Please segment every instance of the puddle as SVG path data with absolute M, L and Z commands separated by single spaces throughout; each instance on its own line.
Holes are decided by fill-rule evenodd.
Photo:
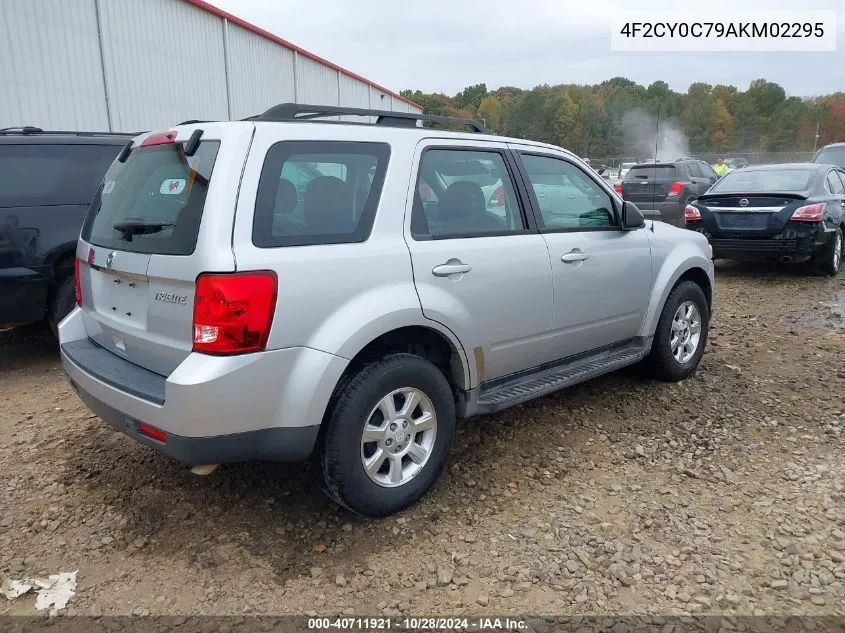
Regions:
M 845 289 L 836 293 L 829 301 L 810 306 L 800 312 L 793 312 L 786 320 L 793 330 L 805 329 L 820 330 L 837 334 L 845 334 Z

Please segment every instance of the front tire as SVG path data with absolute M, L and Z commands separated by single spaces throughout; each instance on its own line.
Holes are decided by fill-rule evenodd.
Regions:
M 845 259 L 845 236 L 843 233 L 843 228 L 839 227 L 830 244 L 823 249 L 817 262 L 817 269 L 822 274 L 833 276 L 838 275 L 841 269 L 843 259 Z
M 665 303 L 656 329 L 648 362 L 655 377 L 666 382 L 677 382 L 687 378 L 695 372 L 705 349 L 709 328 L 709 306 L 702 288 L 692 281 L 684 281 L 677 285 L 671 292 Z
M 339 388 L 330 405 L 324 423 L 326 427 L 319 451 L 325 492 L 338 504 L 358 514 L 371 518 L 387 516 L 410 506 L 422 497 L 436 481 L 444 468 L 455 433 L 456 423 L 454 401 L 451 388 L 443 373 L 429 361 L 413 354 L 397 353 L 368 364 Z

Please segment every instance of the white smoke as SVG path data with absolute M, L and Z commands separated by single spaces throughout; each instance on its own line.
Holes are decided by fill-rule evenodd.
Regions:
M 628 142 L 637 154 L 638 160 L 657 158 L 658 162 L 671 161 L 690 155 L 689 143 L 686 136 L 677 125 L 670 120 L 661 118 L 658 124 L 657 118 L 638 108 L 627 112 L 623 117 L 622 122 L 623 130 Z

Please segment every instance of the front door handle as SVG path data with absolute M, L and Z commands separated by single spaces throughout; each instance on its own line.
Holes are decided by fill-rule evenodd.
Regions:
M 580 252 L 574 251 L 565 254 L 561 256 L 561 261 L 565 263 L 573 263 L 583 261 L 588 259 L 590 255 Z
M 461 263 L 459 260 L 451 260 L 448 262 L 437 266 L 432 269 L 432 274 L 439 277 L 447 277 L 451 275 L 462 274 L 470 272 L 472 268 L 470 265 Z

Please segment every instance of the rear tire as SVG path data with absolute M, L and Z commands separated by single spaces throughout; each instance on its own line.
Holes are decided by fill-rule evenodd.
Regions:
M 650 370 L 655 377 L 666 382 L 678 382 L 692 375 L 697 368 L 705 348 L 709 327 L 709 308 L 704 292 L 699 285 L 691 281 L 683 281 L 672 290 L 663 307 L 654 336 L 651 352 L 647 360 Z
M 843 259 L 845 259 L 845 233 L 842 227 L 839 227 L 831 242 L 821 252 L 816 262 L 816 267 L 819 273 L 826 275 L 834 276 L 838 275 L 841 269 Z
M 340 387 L 329 406 L 324 422 L 326 426 L 320 447 L 320 459 L 325 493 L 338 504 L 360 515 L 373 518 L 387 516 L 410 506 L 423 496 L 436 481 L 445 466 L 455 433 L 456 423 L 453 394 L 448 381 L 437 367 L 422 357 L 398 352 L 366 365 Z
M 47 320 L 53 334 L 58 340 L 58 328 L 59 324 L 73 309 L 76 303 L 74 280 L 73 276 L 67 276 L 60 279 L 56 285 L 52 302 L 49 309 Z

